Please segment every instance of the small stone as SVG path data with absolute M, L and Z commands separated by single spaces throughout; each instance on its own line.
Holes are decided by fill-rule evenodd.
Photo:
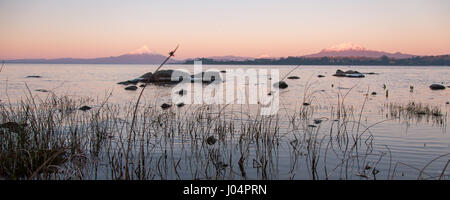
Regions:
M 138 87 L 134 86 L 129 86 L 124 89 L 126 90 L 132 90 L 133 91 L 138 89 Z
M 277 88 L 284 89 L 288 87 L 288 84 L 286 82 L 282 81 L 275 83 L 272 85 Z
M 187 94 L 187 91 L 183 89 L 181 89 L 181 90 L 177 92 L 180 96 L 184 96 L 183 95 Z
M 443 85 L 439 84 L 433 84 L 429 86 L 431 90 L 443 90 L 447 88 Z
M 165 103 L 164 102 L 161 106 L 162 109 L 165 110 L 171 107 L 172 107 L 172 105 Z
M 182 103 L 180 103 L 175 106 L 179 107 L 182 107 L 186 104 Z
M 45 93 L 50 92 L 48 90 L 44 89 L 38 89 L 34 91 L 43 92 Z
M 80 107 L 79 110 L 84 111 L 86 111 L 92 109 L 90 106 L 85 106 L 87 105 Z
M 26 76 L 26 78 L 43 78 L 41 76 L 37 75 L 28 75 L 30 76 Z
M 206 143 L 209 145 L 214 145 L 216 142 L 218 140 L 213 137 L 215 136 L 210 136 L 206 139 Z
M 324 120 L 321 119 L 314 119 L 314 124 L 319 124 Z
M 300 79 L 300 77 L 296 76 L 291 76 L 286 79 Z

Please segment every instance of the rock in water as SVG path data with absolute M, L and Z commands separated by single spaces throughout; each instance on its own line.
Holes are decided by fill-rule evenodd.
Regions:
M 190 74 L 187 73 L 182 71 L 174 70 L 160 70 L 151 75 L 148 73 L 142 76 L 147 75 L 147 78 L 145 78 L 144 82 L 148 82 L 165 83 L 177 83 L 182 81 L 183 79 L 183 77 L 190 77 Z M 174 77 L 174 80 L 172 80 L 172 76 L 176 76 L 175 75 L 179 77 Z
M 80 107 L 79 110 L 84 111 L 86 111 L 92 109 L 90 106 L 85 106 L 87 105 Z
M 177 108 L 178 106 L 179 108 L 184 106 L 186 104 L 182 103 L 177 104 Z
M 349 70 L 345 71 L 345 72 L 339 69 L 338 69 L 334 75 L 333 73 L 333 76 L 340 77 L 358 78 L 364 78 L 365 76 L 361 73 L 357 71 Z
M 129 86 L 124 89 L 126 90 L 133 90 L 133 91 L 138 89 L 138 87 L 134 86 Z
M 296 76 L 291 76 L 286 79 L 300 79 L 300 77 Z
M 206 139 L 206 143 L 209 145 L 214 145 L 216 142 L 218 140 L 213 137 L 215 136 L 210 136 Z
M 41 76 L 37 75 L 28 75 L 30 76 L 26 76 L 26 78 L 43 78 Z
M 443 90 L 447 88 L 443 85 L 439 84 L 433 84 L 429 86 L 431 90 Z
M 48 90 L 44 89 L 38 89 L 34 91 L 43 92 L 45 93 L 50 92 Z
M 272 85 L 277 88 L 284 89 L 288 87 L 288 84 L 286 82 L 282 81 L 275 83 Z
M 314 124 L 318 124 L 322 123 L 323 120 L 321 119 L 314 119 Z
M 184 96 L 183 95 L 187 94 L 187 91 L 183 89 L 181 89 L 181 90 L 177 92 L 180 96 Z
M 161 106 L 162 109 L 165 110 L 171 107 L 172 107 L 172 105 L 165 103 L 164 102 Z

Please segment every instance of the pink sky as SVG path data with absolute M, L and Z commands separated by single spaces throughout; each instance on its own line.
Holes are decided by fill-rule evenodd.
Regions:
M 351 1 L 347 0 L 339 1 L 327 0 L 319 1 L 233 1 L 215 2 L 198 0 L 190 1 L 126 1 L 105 0 L 89 1 L 85 0 L 73 1 L 37 0 L 33 1 L 17 0 L 2 0 L 0 4 L 0 59 L 77 57 L 87 58 L 119 55 L 132 52 L 143 52 L 166 53 L 180 43 L 180 47 L 177 59 L 185 58 L 230 55 L 255 57 L 266 56 L 276 57 L 297 56 L 314 53 L 326 48 L 346 42 L 354 43 L 369 49 L 391 52 L 399 52 L 420 55 L 437 55 L 450 53 L 450 1 L 442 0 L 405 0 L 391 1 L 381 0 Z

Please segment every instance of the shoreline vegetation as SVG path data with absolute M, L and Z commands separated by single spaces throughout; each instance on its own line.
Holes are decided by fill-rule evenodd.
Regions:
M 202 61 L 202 64 L 206 65 L 210 64 L 211 65 L 354 65 L 377 66 L 450 66 L 450 55 L 441 55 L 439 56 L 417 56 L 410 58 L 400 59 L 390 58 L 386 56 L 383 56 L 379 58 L 355 57 L 322 57 L 318 58 L 298 57 L 287 57 L 275 59 L 262 58 L 258 59 L 241 61 L 223 61 L 206 58 L 189 59 L 180 64 L 193 64 L 194 60 L 198 60 Z
M 44 100 L 29 91 L 24 100 L 14 103 L 3 102 L 0 106 L 0 179 L 29 179 L 84 180 L 88 179 L 137 180 L 149 180 L 182 179 L 197 180 L 260 179 L 265 180 L 280 179 L 281 174 L 288 179 L 371 179 L 397 179 L 403 176 L 405 168 L 416 172 L 413 176 L 410 171 L 408 176 L 423 180 L 434 179 L 448 179 L 450 175 L 446 171 L 450 160 L 446 162 L 449 154 L 428 158 L 429 163 L 423 166 L 416 166 L 395 160 L 389 147 L 376 145 L 376 139 L 371 129 L 384 121 L 368 124 L 362 121 L 364 105 L 360 108 L 345 104 L 346 94 L 339 94 L 335 104 L 329 106 L 329 117 L 317 119 L 315 113 L 321 105 L 309 104 L 302 104 L 292 113 L 285 109 L 287 119 L 282 120 L 284 115 L 262 116 L 252 114 L 254 110 L 260 109 L 260 104 L 253 108 L 226 109 L 230 105 L 190 105 L 182 108 L 172 107 L 164 110 L 161 106 L 144 103 L 113 104 L 108 102 L 109 96 L 105 100 L 83 99 L 75 99 L 65 96 L 60 97 L 50 92 Z M 406 105 L 394 104 L 386 105 L 386 120 L 416 120 L 425 117 L 432 117 L 438 126 L 446 126 L 448 114 L 437 107 L 412 102 Z M 427 166 L 440 159 L 439 172 L 427 170 Z M 281 167 L 279 159 L 288 156 L 287 166 Z M 305 100 L 314 98 L 314 94 L 305 94 Z M 86 105 L 93 106 L 86 109 Z

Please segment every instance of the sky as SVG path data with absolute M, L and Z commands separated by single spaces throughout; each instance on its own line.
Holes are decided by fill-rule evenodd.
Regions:
M 450 53 L 450 0 L 317 0 L 313 1 L 287 0 L 268 1 L 264 0 L 229 0 L 225 1 L 197 0 L 184 1 L 176 0 L 0 0 L 0 59 L 41 58 L 58 58 L 67 57 L 88 58 L 119 55 L 127 53 L 146 52 L 161 53 L 165 54 L 179 44 L 180 48 L 176 58 L 182 59 L 186 58 L 230 55 L 256 57 L 274 57 L 297 56 L 315 53 L 322 49 L 343 43 L 353 43 L 370 49 L 419 55 L 438 55 Z

